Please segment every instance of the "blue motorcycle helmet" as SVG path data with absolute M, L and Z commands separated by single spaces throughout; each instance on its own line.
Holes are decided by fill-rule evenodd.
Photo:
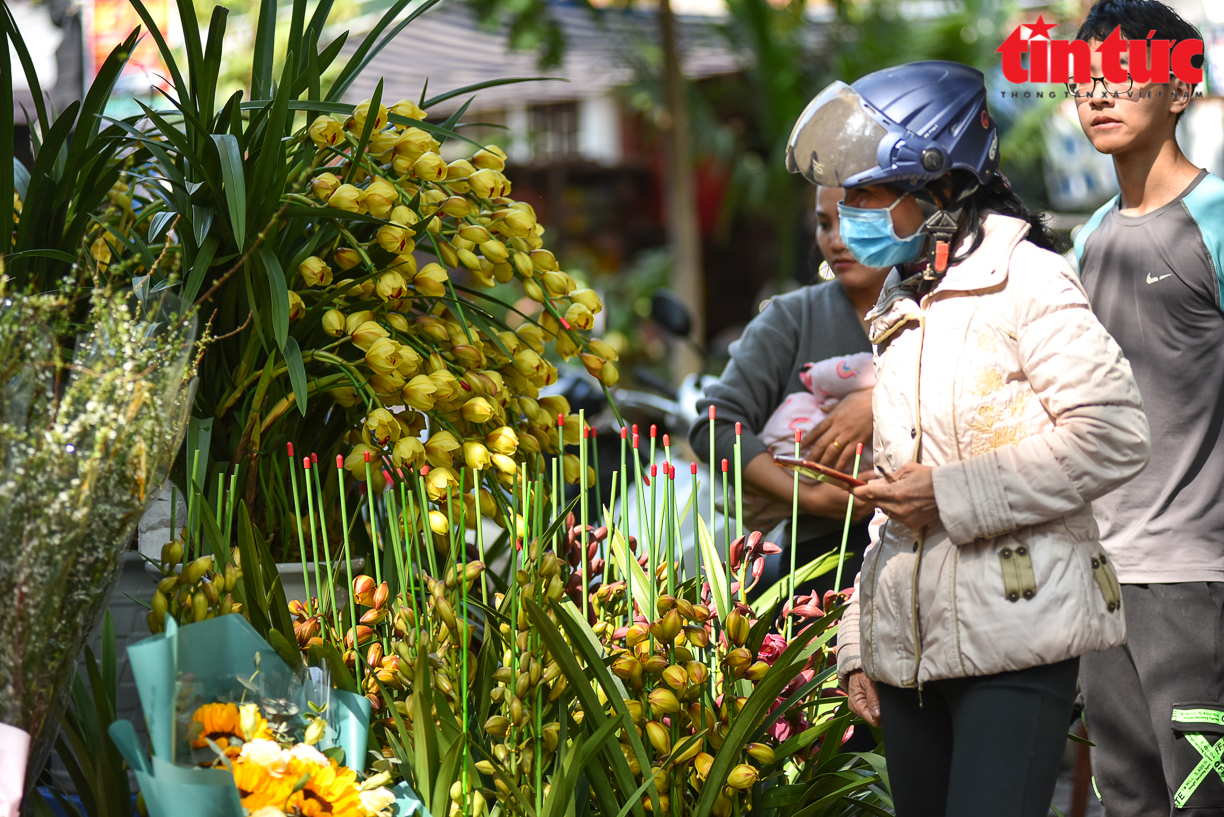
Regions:
M 987 110 L 984 74 L 968 66 L 948 61 L 922 61 L 888 68 L 867 75 L 849 85 L 838 80 L 827 87 L 810 102 L 793 128 L 786 150 L 786 168 L 821 186 L 849 187 L 889 184 L 914 194 L 927 219 L 921 229 L 936 240 L 929 242 L 927 269 L 923 275 L 926 290 L 946 271 L 948 246 L 957 229 L 961 202 L 996 176 L 999 163 L 999 128 Z M 952 171 L 969 180 L 948 200 L 927 186 Z

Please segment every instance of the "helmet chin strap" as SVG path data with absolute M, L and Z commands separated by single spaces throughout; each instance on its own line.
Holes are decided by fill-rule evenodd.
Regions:
M 908 265 L 912 271 L 900 284 L 902 288 L 915 291 L 919 296 L 930 292 L 945 275 L 948 265 L 951 243 L 958 228 L 964 201 L 978 189 L 978 185 L 972 185 L 964 190 L 947 206 L 926 187 L 912 193 L 923 213 L 925 220 L 919 229 L 927 233 L 929 237 L 925 260 Z

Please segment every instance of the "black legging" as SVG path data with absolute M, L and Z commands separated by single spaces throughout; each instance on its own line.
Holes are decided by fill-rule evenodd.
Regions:
M 1066 741 L 1076 690 L 1078 658 L 1053 664 L 986 676 L 928 682 L 920 691 L 878 684 L 887 765 L 897 817 L 1044 817 L 1048 814 Z

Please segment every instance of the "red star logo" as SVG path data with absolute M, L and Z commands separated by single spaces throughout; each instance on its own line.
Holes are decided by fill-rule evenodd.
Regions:
M 1022 24 L 1030 30 L 1030 34 L 1029 39 L 1033 39 L 1039 37 L 1049 39 L 1049 31 L 1058 25 L 1055 23 L 1044 23 L 1043 16 L 1039 15 L 1037 22 L 1034 24 Z

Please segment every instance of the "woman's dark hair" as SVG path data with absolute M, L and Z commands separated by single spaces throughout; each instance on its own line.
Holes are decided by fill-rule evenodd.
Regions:
M 958 245 L 965 237 L 972 236 L 971 245 L 964 254 L 950 259 L 953 264 L 961 262 L 979 247 L 983 239 L 982 222 L 987 214 L 996 213 L 1017 218 L 1030 224 L 1026 239 L 1037 246 L 1062 255 L 1069 247 L 1049 226 L 1046 214 L 1030 210 L 1001 175 L 996 174 L 989 183 L 980 186 L 966 198 L 962 205 L 961 226 L 953 240 L 953 246 Z M 965 171 L 952 171 L 952 193 L 953 199 L 971 185 L 978 185 L 977 179 Z

